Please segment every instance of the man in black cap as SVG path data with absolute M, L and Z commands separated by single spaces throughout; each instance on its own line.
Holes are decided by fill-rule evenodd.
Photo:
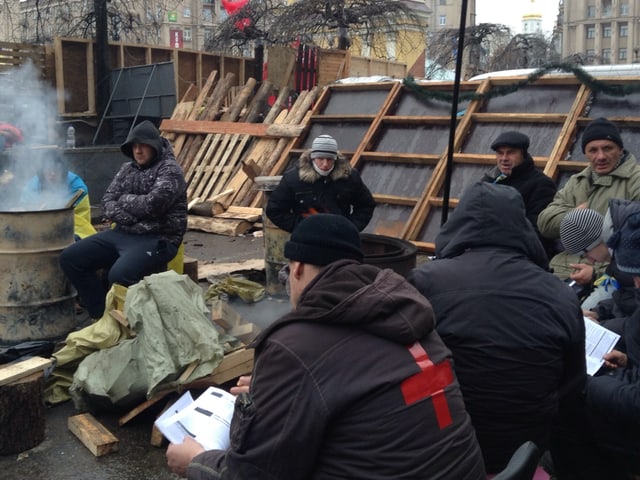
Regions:
M 499 135 L 496 140 L 492 143 L 491 147 L 496 153 L 496 160 L 497 166 L 483 176 L 483 181 L 511 186 L 517 190 L 523 198 L 527 217 L 534 227 L 542 243 L 549 258 L 553 257 L 558 251 L 555 240 L 547 239 L 541 236 L 537 230 L 537 216 L 552 200 L 557 190 L 556 186 L 553 180 L 537 169 L 531 156 L 528 152 L 530 142 L 529 137 L 522 133 L 515 131 L 508 131 Z
M 343 216 L 331 214 L 316 214 L 304 219 L 294 230 L 284 250 L 289 261 L 292 311 L 267 328 L 255 341 L 254 367 L 249 392 L 238 395 L 231 427 L 231 447 L 226 451 L 206 451 L 190 438 L 180 445 L 171 444 L 167 451 L 168 462 L 173 471 L 194 480 L 221 478 L 308 479 L 316 478 L 387 479 L 414 479 L 418 478 L 482 480 L 486 478 L 480 452 L 451 362 L 451 354 L 435 331 L 435 319 L 429 302 L 400 275 L 390 270 L 360 263 L 363 258 L 359 233 L 355 225 Z
M 610 198 L 617 198 L 631 200 L 640 200 L 640 168 L 635 157 L 624 148 L 622 137 L 616 125 L 604 118 L 597 118 L 587 125 L 582 134 L 581 147 L 590 164 L 581 171 L 571 176 L 563 188 L 557 192 L 553 200 L 538 216 L 538 228 L 542 235 L 550 239 L 558 239 L 560 235 L 560 224 L 567 213 L 576 208 L 590 208 L 605 216 Z M 552 258 L 550 266 L 561 280 L 569 278 L 583 285 L 589 285 L 605 271 L 607 264 L 599 263 L 592 265 L 584 262 L 582 257 L 564 251 Z

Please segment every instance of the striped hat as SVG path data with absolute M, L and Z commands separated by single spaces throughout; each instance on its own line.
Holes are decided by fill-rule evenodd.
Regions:
M 567 213 L 562 220 L 560 226 L 560 239 L 566 251 L 572 254 L 576 254 L 590 250 L 594 248 L 603 241 L 602 237 L 604 217 L 598 212 L 592 209 L 574 209 Z
M 335 139 L 329 135 L 321 135 L 314 139 L 312 144 L 310 156 L 311 159 L 320 158 L 327 158 L 335 160 L 337 157 L 338 151 L 338 147 L 337 143 Z

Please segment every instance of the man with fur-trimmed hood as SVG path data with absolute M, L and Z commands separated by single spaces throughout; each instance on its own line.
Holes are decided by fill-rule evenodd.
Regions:
M 329 213 L 342 215 L 347 218 L 361 231 L 366 227 L 372 216 L 375 206 L 375 202 L 371 193 L 362 180 L 357 170 L 353 169 L 347 159 L 339 153 L 336 140 L 328 135 L 321 135 L 314 139 L 311 149 L 302 154 L 298 163 L 298 167 L 285 172 L 277 188 L 272 192 L 266 210 L 267 217 L 278 227 L 288 232 L 292 232 L 295 226 L 307 216 L 318 213 Z

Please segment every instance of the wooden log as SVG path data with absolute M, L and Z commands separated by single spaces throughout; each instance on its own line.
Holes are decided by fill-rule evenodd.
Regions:
M 198 279 L 203 280 L 212 277 L 223 275 L 227 275 L 240 270 L 263 270 L 265 267 L 265 262 L 263 258 L 259 258 L 257 259 L 251 259 L 238 262 L 213 263 L 207 264 L 200 264 L 198 267 Z
M 189 211 L 190 214 L 199 216 L 212 217 L 214 216 L 213 209 L 215 202 L 209 201 L 200 202 L 192 206 Z
M 194 258 L 188 256 L 184 256 L 183 263 L 183 273 L 189 276 L 194 282 L 198 283 L 198 260 Z
M 102 456 L 117 451 L 119 442 L 115 436 L 89 413 L 73 416 L 68 418 L 68 429 L 96 456 Z
M 221 219 L 193 216 L 195 215 L 188 215 L 188 228 L 194 230 L 200 230 L 205 232 L 231 236 L 236 236 L 244 234 L 252 227 L 251 223 L 244 220 L 226 219 Z
M 44 383 L 44 376 L 40 370 L 6 384 L 0 386 L 0 455 L 14 454 L 28 450 L 38 445 L 45 439 L 45 411 L 43 399 Z
M 261 214 L 236 212 L 231 212 L 227 210 L 227 211 L 220 213 L 215 215 L 215 218 L 223 218 L 234 219 L 245 220 L 252 223 L 257 221 L 261 219 Z

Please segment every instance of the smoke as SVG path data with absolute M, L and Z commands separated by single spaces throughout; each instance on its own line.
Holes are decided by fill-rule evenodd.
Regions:
M 21 129 L 24 135 L 24 145 L 62 145 L 62 142 L 55 138 L 55 124 L 57 117 L 57 102 L 56 89 L 44 82 L 38 69 L 29 61 L 21 66 L 8 71 L 0 76 L 0 120 L 14 125 Z
M 59 186 L 41 191 L 43 198 L 25 201 L 25 190 L 35 177 L 42 176 L 42 172 L 54 168 L 63 156 L 59 146 L 64 144 L 64 139 L 56 129 L 57 111 L 57 99 L 56 90 L 42 79 L 41 73 L 30 61 L 20 66 L 0 74 L 0 200 L 4 211 L 63 208 L 72 194 Z M 14 134 L 13 126 L 21 132 L 22 138 Z

